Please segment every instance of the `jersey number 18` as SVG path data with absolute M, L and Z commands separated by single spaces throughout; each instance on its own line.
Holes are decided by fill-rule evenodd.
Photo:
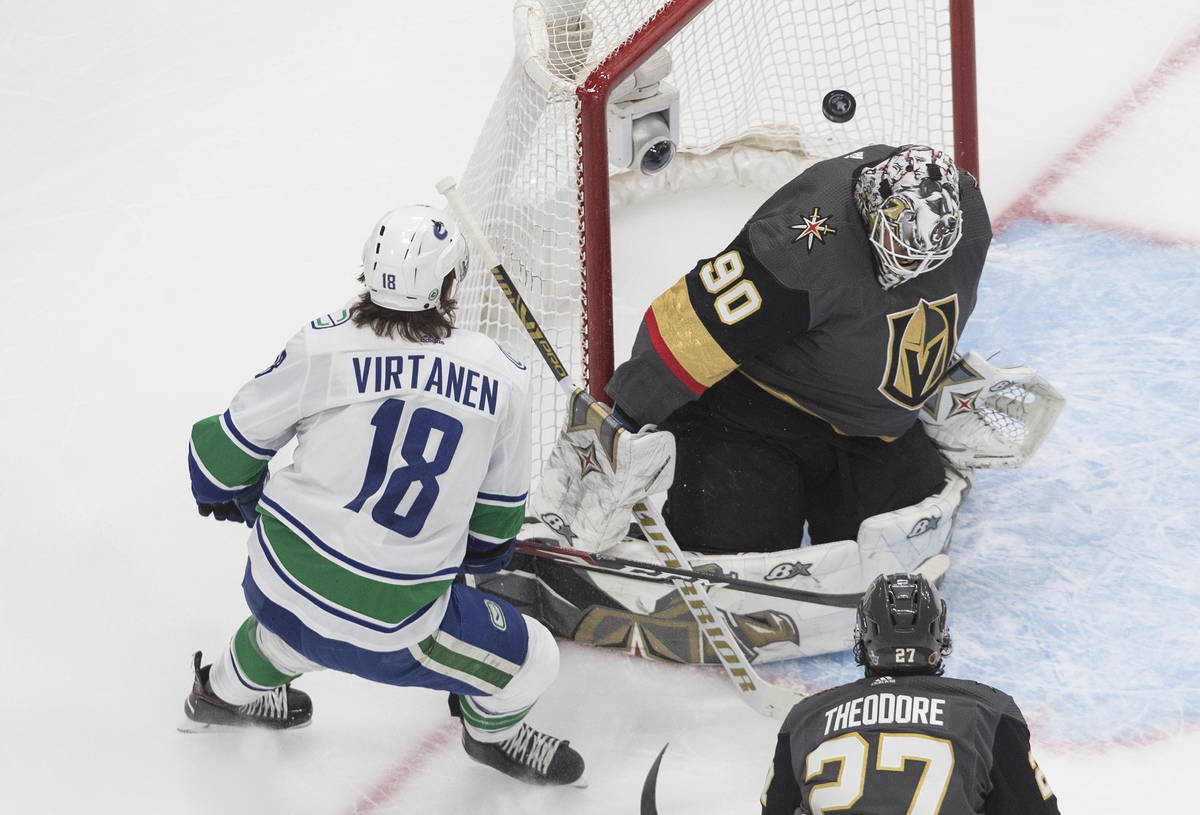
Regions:
M 376 428 L 364 480 L 357 496 L 344 507 L 358 513 L 366 501 L 383 487 L 383 493 L 370 513 L 374 521 L 405 537 L 416 537 L 421 531 L 439 495 L 438 476 L 446 472 L 452 461 L 463 431 L 463 424 L 453 417 L 428 408 L 418 408 L 412 413 L 400 450 L 404 465 L 387 473 L 387 468 L 405 406 L 405 400 L 388 398 L 373 415 L 371 424 Z M 426 459 L 426 450 L 433 430 L 439 431 L 440 437 L 431 458 Z M 403 515 L 397 511 L 415 483 L 419 489 Z

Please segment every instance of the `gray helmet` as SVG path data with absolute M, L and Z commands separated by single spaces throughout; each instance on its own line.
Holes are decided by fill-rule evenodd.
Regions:
M 879 575 L 870 585 L 859 604 L 854 639 L 854 653 L 858 664 L 865 666 L 869 674 L 941 674 L 944 668 L 943 658 L 951 652 L 951 642 L 946 625 L 947 607 L 935 586 L 920 574 Z

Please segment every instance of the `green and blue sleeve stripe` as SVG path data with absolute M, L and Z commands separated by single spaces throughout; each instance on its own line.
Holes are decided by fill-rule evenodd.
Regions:
M 485 554 L 517 536 L 525 518 L 525 504 L 528 493 L 523 493 L 516 496 L 508 496 L 485 493 L 479 493 L 470 519 L 467 544 L 469 552 L 476 554 Z
M 198 501 L 215 503 L 229 500 L 234 493 L 258 482 L 267 466 L 267 462 L 276 452 L 251 443 L 236 427 L 227 410 L 224 415 L 208 417 L 193 424 L 189 448 L 189 470 L 191 475 L 193 491 Z

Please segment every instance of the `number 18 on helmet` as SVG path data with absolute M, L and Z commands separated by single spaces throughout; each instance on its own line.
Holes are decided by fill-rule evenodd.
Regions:
M 446 275 L 454 275 L 454 280 L 461 282 L 467 270 L 469 256 L 466 241 L 449 214 L 431 206 L 415 205 L 389 211 L 377 223 L 365 243 L 362 258 L 364 279 L 371 301 L 381 307 L 408 312 L 422 311 L 439 306 Z

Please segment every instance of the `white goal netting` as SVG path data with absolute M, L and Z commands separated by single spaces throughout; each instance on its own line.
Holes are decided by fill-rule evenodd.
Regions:
M 667 171 L 651 177 L 609 170 L 612 207 L 666 187 L 728 182 L 782 184 L 806 161 L 838 155 L 868 144 L 921 142 L 953 150 L 954 140 L 951 0 L 519 0 L 514 11 L 515 55 L 460 184 L 464 197 L 577 381 L 607 380 L 605 348 L 612 337 L 585 296 L 587 275 L 607 275 L 598 245 L 608 240 L 604 207 L 583 196 L 585 154 L 605 150 L 582 124 L 581 85 L 606 95 L 602 65 L 675 19 L 695 15 L 665 43 L 672 67 L 665 80 L 679 92 L 679 155 Z M 460 325 L 484 331 L 530 361 L 533 377 L 535 473 L 551 448 L 563 417 L 564 400 L 487 272 L 477 260 L 460 294 Z M 857 114 L 846 123 L 833 123 L 822 114 L 822 98 L 833 89 L 849 90 L 857 101 Z

